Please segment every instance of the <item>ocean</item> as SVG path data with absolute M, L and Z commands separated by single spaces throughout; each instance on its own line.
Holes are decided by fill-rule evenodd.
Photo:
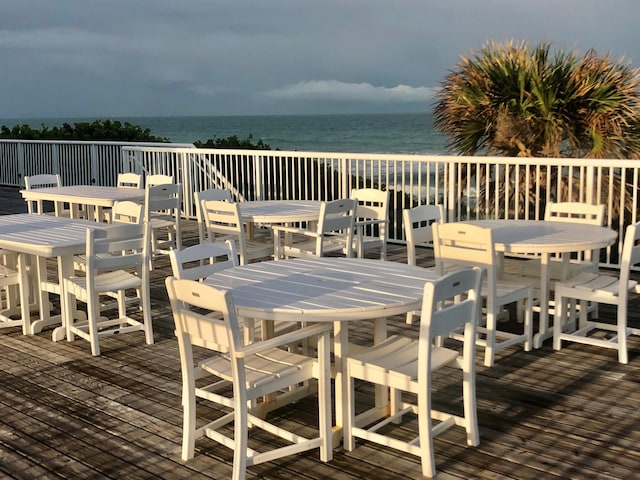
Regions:
M 357 153 L 389 153 L 442 155 L 447 153 L 445 136 L 433 129 L 433 117 L 431 113 L 412 113 L 406 114 L 301 115 L 255 116 L 202 116 L 184 117 L 174 116 L 152 117 L 109 117 L 109 119 L 132 123 L 150 131 L 152 135 L 168 139 L 176 143 L 191 143 L 216 138 L 225 138 L 234 135 L 243 140 L 252 135 L 254 144 L 260 139 L 274 149 L 297 151 L 350 152 Z M 101 117 L 92 118 L 0 119 L 0 124 L 9 127 L 25 124 L 38 130 L 43 124 L 49 127 L 60 126 L 64 123 L 91 122 Z

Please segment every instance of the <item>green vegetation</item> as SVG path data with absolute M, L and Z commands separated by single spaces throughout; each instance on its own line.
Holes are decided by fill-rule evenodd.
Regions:
M 241 141 L 235 134 L 226 138 L 220 138 L 214 137 L 205 142 L 197 141 L 193 144 L 198 148 L 230 149 L 239 149 L 262 150 L 271 150 L 271 148 L 268 144 L 264 143 L 262 139 L 259 139 L 255 145 L 253 142 L 253 135 L 249 134 L 247 138 Z
M 4 125 L 0 128 L 0 139 L 45 140 L 106 141 L 149 142 L 170 143 L 171 139 L 158 137 L 151 134 L 150 130 L 127 122 L 123 124 L 119 121 L 105 120 L 96 120 L 92 122 L 77 122 L 72 125 L 65 122 L 61 127 L 55 126 L 50 128 L 43 124 L 39 130 L 26 125 L 16 125 L 11 128 Z M 195 140 L 194 145 L 199 148 L 233 149 L 271 150 L 271 147 L 260 139 L 254 145 L 253 137 L 250 133 L 246 139 L 239 139 L 237 135 L 233 135 L 226 138 L 220 138 L 214 137 L 204 142 Z
M 640 72 L 621 60 L 615 62 L 608 56 L 599 56 L 592 50 L 583 56 L 558 50 L 552 53 L 550 45 L 542 43 L 532 49 L 526 42 L 518 44 L 489 42 L 476 54 L 461 57 L 459 64 L 442 81 L 434 111 L 435 127 L 448 135 L 450 149 L 461 155 L 487 155 L 517 157 L 582 158 L 640 158 Z M 479 208 L 495 214 L 495 210 L 504 210 L 504 194 L 512 196 L 519 192 L 518 203 L 512 199 L 508 204 L 524 207 L 528 194 L 531 206 L 535 204 L 535 189 L 528 189 L 526 185 L 536 185 L 540 191 L 554 192 L 551 197 L 554 201 L 580 201 L 577 172 L 571 177 L 563 176 L 560 184 L 554 168 L 541 168 L 539 173 L 522 168 L 488 173 L 485 166 L 470 166 L 461 171 L 463 183 L 468 178 L 479 178 L 482 191 Z M 608 182 L 605 178 L 599 201 L 605 202 L 610 197 L 619 203 L 622 192 L 617 186 L 621 182 Z M 630 212 L 639 205 L 634 205 L 631 179 L 627 179 L 626 211 Z M 622 171 L 614 170 L 612 175 L 621 175 Z M 498 193 L 492 186 L 496 184 L 500 185 Z M 489 174 L 489 189 L 485 181 Z
M 484 154 L 506 156 L 596 158 L 640 158 L 640 74 L 623 61 L 613 62 L 609 56 L 598 56 L 593 50 L 580 57 L 575 53 L 565 53 L 562 49 L 552 54 L 550 45 L 542 43 L 532 49 L 526 42 L 519 44 L 489 42 L 475 55 L 461 57 L 460 64 L 442 81 L 435 108 L 435 126 L 448 135 L 451 149 L 462 155 Z
M 0 129 L 0 138 L 7 139 L 42 140 L 111 141 L 152 142 L 159 142 L 166 143 L 170 140 L 151 135 L 150 130 L 127 122 L 123 125 L 120 121 L 102 120 L 97 120 L 93 122 L 77 122 L 72 125 L 65 123 L 60 127 L 55 126 L 50 128 L 43 124 L 40 130 L 34 129 L 27 125 L 17 125 L 12 128 L 3 125 Z

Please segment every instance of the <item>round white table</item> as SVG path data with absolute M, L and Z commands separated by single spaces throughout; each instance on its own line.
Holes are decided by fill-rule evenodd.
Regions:
M 545 339 L 551 337 L 553 332 L 549 327 L 548 311 L 550 280 L 549 261 L 552 253 L 566 254 L 603 248 L 615 242 L 618 237 L 618 233 L 609 228 L 605 227 L 570 222 L 526 220 L 494 220 L 478 220 L 465 222 L 492 229 L 494 242 L 496 251 L 508 254 L 539 254 L 541 259 L 540 294 L 540 325 L 538 333 L 534 337 L 534 348 L 538 348 Z
M 205 282 L 221 289 L 232 290 L 238 314 L 243 318 L 300 322 L 334 322 L 334 351 L 336 371 L 336 387 L 335 397 L 336 413 L 335 440 L 341 435 L 346 406 L 344 394 L 346 390 L 342 360 L 348 353 L 348 320 L 377 320 L 373 329 L 375 343 L 386 337 L 386 324 L 384 317 L 402 314 L 421 308 L 424 283 L 439 278 L 434 271 L 401 263 L 367 259 L 321 257 L 261 262 L 225 269 L 209 277 Z M 370 412 L 371 416 L 358 416 L 363 423 L 380 416 L 380 410 Z M 378 397 L 377 408 L 387 408 L 385 400 Z
M 321 202 L 313 200 L 260 200 L 258 201 L 249 201 L 239 203 L 240 213 L 242 217 L 243 221 L 255 223 L 286 223 L 308 221 L 316 221 L 319 216 Z

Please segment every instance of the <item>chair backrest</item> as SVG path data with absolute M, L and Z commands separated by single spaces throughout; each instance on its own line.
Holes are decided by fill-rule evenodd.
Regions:
M 117 187 L 137 188 L 142 189 L 142 175 L 131 172 L 127 172 L 125 173 L 119 173 L 117 179 Z
M 464 337 L 463 356 L 465 360 L 464 373 L 473 375 L 475 360 L 476 332 L 480 314 L 480 292 L 482 280 L 482 270 L 478 267 L 454 271 L 434 282 L 425 283 L 421 313 L 419 351 L 418 365 L 427 367 L 419 370 L 418 381 L 424 383 L 429 376 L 433 358 L 432 351 L 437 343 L 433 341 L 439 337 L 445 337 L 451 332 L 464 326 Z
M 86 269 L 88 281 L 87 289 L 91 292 L 93 281 L 98 271 L 101 273 L 132 268 L 139 269 L 144 282 L 148 274 L 150 243 L 148 223 L 139 224 L 117 224 L 104 229 L 96 229 L 88 228 L 86 235 Z
M 371 188 L 364 188 L 360 189 L 353 189 L 349 198 L 357 200 L 357 212 L 356 217 L 359 219 L 373 219 L 386 221 L 388 217 L 389 191 Z M 380 228 L 383 228 L 382 223 Z
M 181 214 L 182 198 L 182 188 L 181 184 L 172 184 L 147 185 L 145 192 L 145 220 L 148 222 L 151 216 L 168 218 L 179 218 Z
M 420 205 L 413 208 L 403 210 L 403 224 L 407 246 L 407 260 L 409 265 L 416 265 L 416 247 L 421 246 L 433 246 L 433 238 L 432 223 L 443 223 L 444 214 L 442 205 Z
M 316 255 L 321 257 L 323 253 L 323 240 L 326 235 L 343 235 L 346 243 L 345 247 L 347 257 L 351 257 L 353 246 L 354 224 L 357 206 L 357 201 L 354 199 L 338 199 L 338 200 L 323 202 L 321 205 L 317 228 Z
M 146 186 L 153 186 L 170 184 L 174 184 L 173 176 L 169 175 L 161 174 L 154 174 L 146 176 Z
M 436 261 L 436 269 L 441 275 L 452 268 L 478 266 L 484 268 L 486 273 L 489 292 L 485 292 L 489 297 L 494 297 L 497 278 L 497 258 L 493 241 L 493 233 L 491 229 L 460 222 L 454 222 L 440 224 L 436 223 L 432 224 L 434 244 L 434 254 Z
M 193 245 L 180 250 L 170 250 L 169 255 L 172 267 L 173 276 L 179 279 L 202 280 L 218 271 L 238 265 L 238 258 L 234 243 L 228 240 L 224 242 L 209 242 Z
M 242 338 L 235 311 L 235 307 L 231 293 L 197 281 L 185 279 L 180 279 L 170 276 L 165 282 L 173 314 L 180 350 L 181 361 L 184 371 L 193 366 L 193 356 L 191 346 L 195 345 L 222 353 L 232 353 L 242 345 Z M 206 315 L 211 312 L 219 312 L 222 316 Z M 231 359 L 240 362 L 234 355 L 230 355 Z
M 209 241 L 207 237 L 202 210 L 202 201 L 207 200 L 230 201 L 228 202 L 234 201 L 230 190 L 224 189 L 209 189 L 195 193 L 195 197 L 196 211 L 199 230 L 199 239 L 200 243 L 207 241 Z
M 620 302 L 625 304 L 628 297 L 628 290 L 623 286 L 628 284 L 630 279 L 631 267 L 640 264 L 640 222 L 627 226 L 625 233 L 620 265 L 620 281 L 621 287 L 619 290 Z
M 61 182 L 59 174 L 37 174 L 39 175 L 26 176 L 24 177 L 25 187 L 27 190 L 34 189 L 54 187 L 58 187 L 61 186 Z
M 566 222 L 591 224 L 600 226 L 604 224 L 605 214 L 605 204 L 596 205 L 577 202 L 560 202 L 558 203 L 550 203 L 546 206 L 545 213 L 545 220 Z
M 600 226 L 604 225 L 605 217 L 605 204 L 596 205 L 578 202 L 560 202 L 558 203 L 550 203 L 546 206 L 545 215 L 545 220 L 552 221 L 589 224 Z M 578 261 L 592 262 L 595 269 L 599 261 L 597 251 L 587 251 L 576 254 Z
M 131 201 L 116 201 L 111 212 L 111 219 L 112 223 L 141 223 L 144 219 L 144 206 L 143 204 Z

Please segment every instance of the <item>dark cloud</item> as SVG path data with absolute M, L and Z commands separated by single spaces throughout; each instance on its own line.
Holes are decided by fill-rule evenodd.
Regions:
M 0 118 L 67 116 L 204 115 L 370 111 L 422 111 L 428 108 L 431 91 L 463 55 L 480 48 L 488 39 L 546 41 L 566 49 L 584 51 L 591 49 L 640 62 L 640 34 L 636 26 L 640 5 L 636 0 L 595 1 L 591 0 L 450 0 L 446 2 L 427 2 L 423 0 L 251 0 L 225 1 L 203 0 L 60 0 L 3 0 L 0 21 Z

